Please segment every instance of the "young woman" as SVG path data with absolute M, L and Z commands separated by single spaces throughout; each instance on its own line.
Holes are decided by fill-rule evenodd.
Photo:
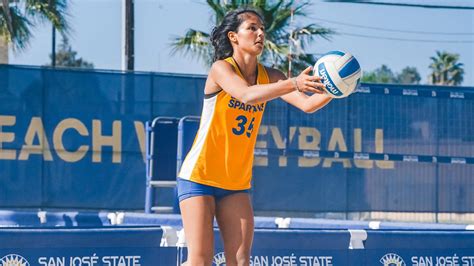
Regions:
M 226 265 L 249 265 L 254 228 L 254 218 L 249 192 L 251 181 L 254 148 L 259 127 L 266 102 L 278 97 L 308 113 L 314 112 L 328 103 L 332 99 L 321 90 L 324 86 L 319 78 L 310 75 L 310 66 L 295 78 L 287 79 L 283 73 L 278 70 L 262 66 L 257 59 L 264 49 L 265 31 L 261 14 L 251 9 L 239 9 L 230 12 L 224 17 L 223 22 L 212 30 L 211 40 L 215 50 L 214 61 L 206 80 L 204 102 L 200 125 L 195 141 L 182 166 L 178 180 L 178 195 L 188 249 L 188 260 L 186 265 L 211 265 L 214 251 L 213 222 L 216 217 L 224 247 Z

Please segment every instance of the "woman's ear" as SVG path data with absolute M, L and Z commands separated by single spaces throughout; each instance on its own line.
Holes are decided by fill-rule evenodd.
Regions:
M 234 43 L 237 43 L 237 37 L 235 32 L 231 31 L 229 31 L 227 35 L 230 41 Z

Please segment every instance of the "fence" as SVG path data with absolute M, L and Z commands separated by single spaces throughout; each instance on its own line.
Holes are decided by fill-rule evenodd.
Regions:
M 327 107 L 314 114 L 306 114 L 278 100 L 268 104 L 259 134 L 254 165 L 253 201 L 256 211 L 309 212 L 395 211 L 410 212 L 474 212 L 474 163 L 474 88 L 363 84 L 357 93 L 346 99 L 332 101 Z M 106 71 L 73 71 L 0 65 L 0 207 L 115 209 L 143 209 L 145 194 L 145 122 L 157 116 L 182 117 L 186 115 L 200 115 L 204 77 L 200 76 L 154 73 L 126 73 Z

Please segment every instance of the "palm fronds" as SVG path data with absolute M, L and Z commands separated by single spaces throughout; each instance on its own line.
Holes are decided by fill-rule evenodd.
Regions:
M 436 56 L 430 57 L 431 63 L 428 67 L 433 71 L 428 77 L 430 83 L 437 85 L 459 85 L 462 83 L 464 74 L 463 63 L 458 62 L 459 58 L 459 54 L 453 54 L 446 52 L 437 51 Z
M 65 35 L 69 32 L 70 28 L 68 24 L 67 4 L 67 0 L 19 0 L 15 1 L 7 0 L 1 0 L 0 11 L 0 35 L 10 43 L 12 43 L 12 48 L 15 50 L 22 50 L 26 48 L 32 35 L 31 29 L 39 23 L 47 21 L 50 21 L 61 34 Z
M 273 1 L 263 0 L 205 0 L 214 14 L 216 24 L 220 23 L 228 11 L 245 6 L 254 8 L 260 11 L 263 17 L 266 28 L 265 48 L 264 52 L 261 56 L 260 60 L 269 65 L 280 69 L 286 73 L 291 59 L 293 71 L 298 71 L 306 68 L 309 62 L 314 62 L 314 57 L 310 55 L 306 55 L 304 50 L 307 45 L 317 37 L 329 39 L 331 35 L 335 33 L 333 30 L 320 27 L 315 24 L 311 24 L 303 26 L 294 26 L 291 20 L 306 16 L 305 12 L 310 5 L 310 1 L 282 0 Z M 175 38 L 172 43 L 172 54 L 179 52 L 185 55 L 199 58 L 209 66 L 212 62 L 212 48 L 209 38 L 209 34 L 204 32 L 193 29 L 188 29 L 184 37 Z
M 173 48 L 171 52 L 173 54 L 180 53 L 186 56 L 189 55 L 203 61 L 209 66 L 212 62 L 211 54 L 212 46 L 209 38 L 209 34 L 204 32 L 192 29 L 188 29 L 184 37 L 177 37 L 173 40 L 171 44 Z

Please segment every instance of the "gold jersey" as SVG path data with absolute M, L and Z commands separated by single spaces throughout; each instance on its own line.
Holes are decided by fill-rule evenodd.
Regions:
M 209 98 L 205 98 L 199 128 L 192 147 L 186 157 L 180 171 L 178 177 L 198 183 L 229 190 L 238 190 L 249 189 L 251 185 L 254 146 L 256 142 L 257 135 L 264 111 L 266 103 L 246 104 L 231 96 L 223 90 Z M 269 84 L 269 78 L 264 66 L 258 63 L 257 70 L 257 84 Z M 224 59 L 232 65 L 239 76 L 243 77 L 238 66 L 232 57 Z

